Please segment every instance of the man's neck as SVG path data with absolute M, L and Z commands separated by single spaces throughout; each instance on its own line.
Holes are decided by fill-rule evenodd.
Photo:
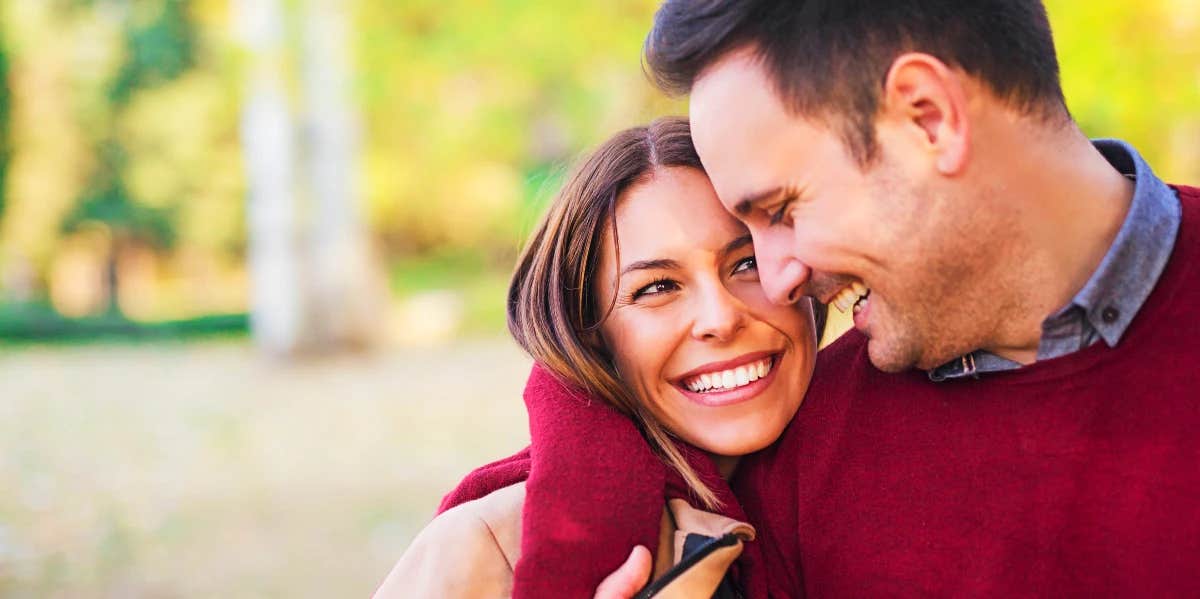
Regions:
M 1015 274 L 1013 291 L 1025 295 L 1010 303 L 1022 311 L 1000 322 L 990 344 L 981 349 L 1023 364 L 1036 362 L 1044 319 L 1069 304 L 1095 272 L 1111 246 L 1124 221 L 1133 197 L 1134 184 L 1111 166 L 1078 129 L 1072 126 L 1068 129 L 1026 138 L 1019 154 L 1020 159 L 999 173 L 1005 201 L 1013 207 L 1024 246 L 1020 261 L 1011 265 Z

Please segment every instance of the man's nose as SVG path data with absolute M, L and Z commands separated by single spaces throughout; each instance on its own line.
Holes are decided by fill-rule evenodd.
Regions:
M 775 262 L 773 268 L 761 269 L 759 273 L 760 281 L 769 300 L 780 305 L 789 305 L 795 303 L 805 296 L 804 287 L 811 277 L 812 271 L 807 265 L 792 257 L 788 257 Z
M 760 282 L 768 299 L 774 303 L 782 305 L 789 305 L 797 302 L 805 295 L 804 288 L 812 275 L 811 269 L 794 254 L 794 237 L 779 230 L 765 229 L 751 230 L 752 234 Z

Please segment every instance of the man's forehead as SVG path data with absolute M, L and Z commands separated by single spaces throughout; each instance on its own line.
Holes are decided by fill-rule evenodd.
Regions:
M 767 80 L 767 74 L 761 60 L 751 47 L 744 47 L 727 52 L 719 58 L 714 61 L 699 73 L 692 87 L 692 95 L 699 93 L 706 93 L 724 88 L 728 84 L 759 82 Z
M 738 162 L 742 155 L 754 153 L 778 131 L 778 127 L 791 119 L 780 100 L 776 96 L 770 81 L 756 57 L 747 51 L 739 51 L 728 54 L 703 72 L 693 88 L 690 100 L 690 117 L 693 135 L 702 159 L 707 164 L 710 160 Z

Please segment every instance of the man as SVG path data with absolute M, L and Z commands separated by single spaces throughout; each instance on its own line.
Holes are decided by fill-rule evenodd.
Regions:
M 645 45 L 650 73 L 666 91 L 691 94 L 691 120 L 697 148 L 723 204 L 750 227 L 763 284 L 775 301 L 792 302 L 807 294 L 854 314 L 855 329 L 822 353 L 810 394 L 783 440 L 737 474 L 741 493 L 772 562 L 771 592 L 778 596 L 1045 595 L 1197 596 L 1200 592 L 1200 476 L 1200 321 L 1190 309 L 1200 298 L 1200 190 L 1163 184 L 1133 148 L 1119 141 L 1088 141 L 1065 107 L 1048 19 L 1040 0 L 712 1 L 666 0 Z M 598 596 L 625 596 L 645 580 L 644 553 L 637 553 L 601 587 Z

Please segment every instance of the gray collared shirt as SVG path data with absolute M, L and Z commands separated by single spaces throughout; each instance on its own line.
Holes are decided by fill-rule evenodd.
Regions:
M 1156 176 L 1134 148 L 1120 140 L 1094 140 L 1094 145 L 1118 171 L 1135 181 L 1134 195 L 1125 220 L 1111 246 L 1097 269 L 1071 302 L 1044 320 L 1037 356 L 1038 362 L 1074 353 L 1101 340 L 1111 347 L 1116 345 L 1156 285 L 1172 252 L 1181 220 L 1181 205 L 1175 192 Z M 982 350 L 975 350 L 928 372 L 929 379 L 938 381 L 1018 369 L 1021 364 Z

